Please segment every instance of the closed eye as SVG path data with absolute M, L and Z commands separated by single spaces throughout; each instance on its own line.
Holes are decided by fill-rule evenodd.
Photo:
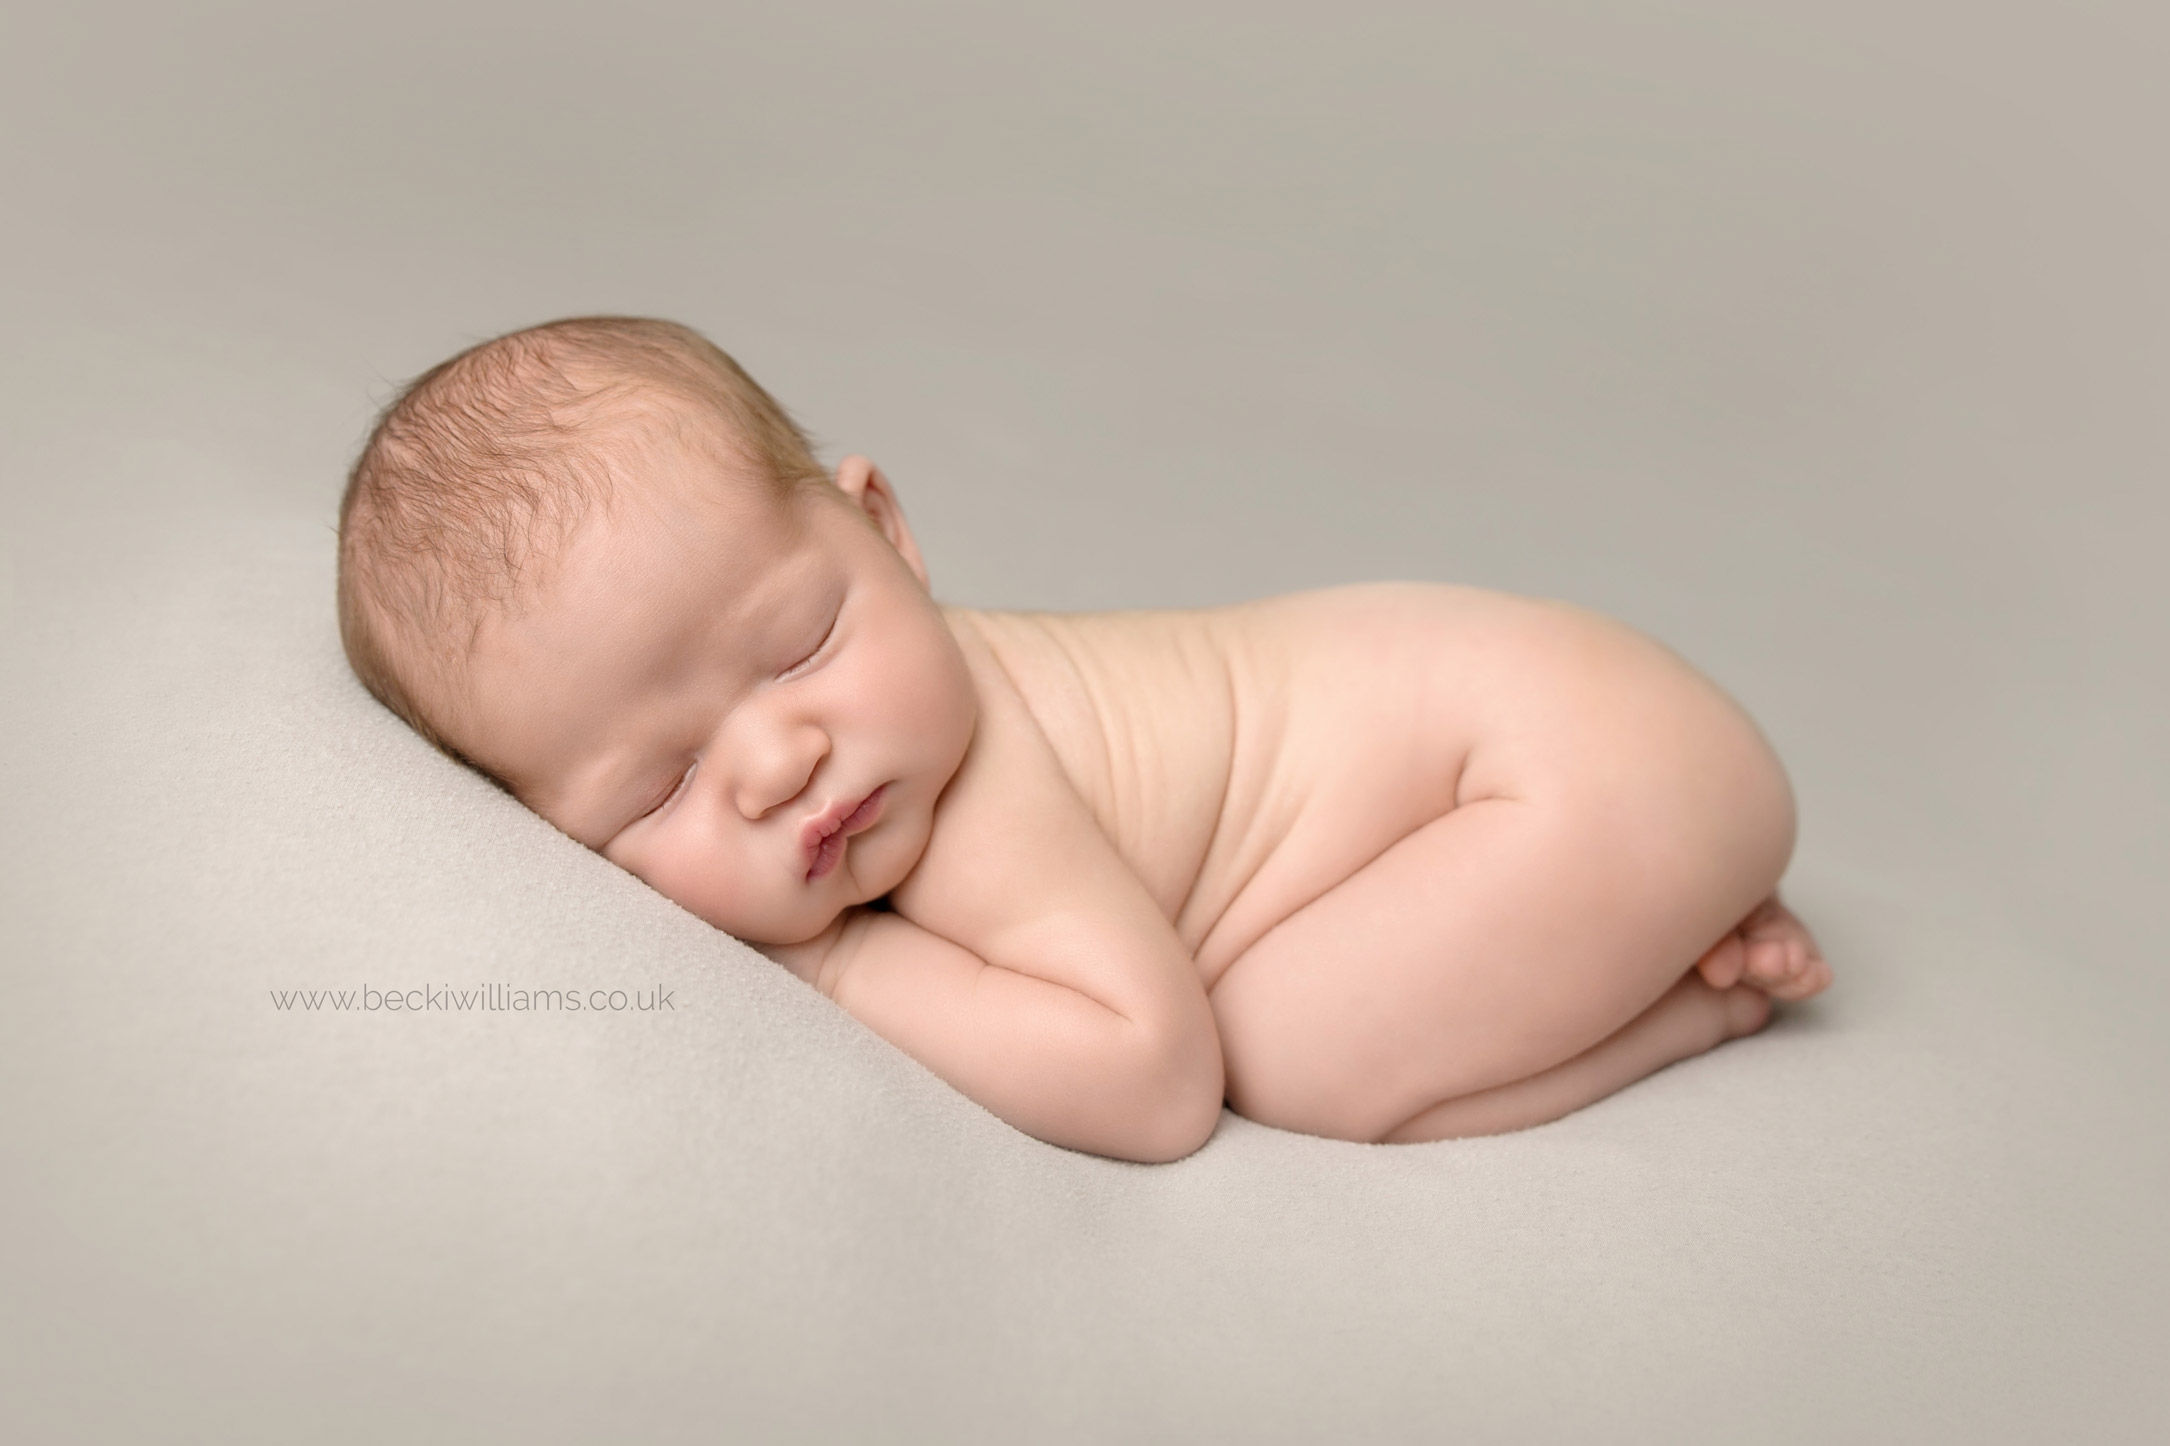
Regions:
M 698 767 L 698 759 L 679 775 L 668 792 L 646 807 L 637 815 L 635 821 L 651 817 L 661 812 L 684 792 Z
M 841 614 L 840 610 L 832 618 L 819 643 L 809 652 L 778 676 L 788 677 L 803 670 L 821 654 L 835 635 Z

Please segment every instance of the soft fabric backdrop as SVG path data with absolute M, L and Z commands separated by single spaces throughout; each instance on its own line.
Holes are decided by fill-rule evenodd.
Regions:
M 1 1430 L 12 1439 L 412 1440 L 2145 1441 L 2165 1439 L 2164 874 L 2170 193 L 2162 184 L 2170 30 L 2154 5 L 1772 4 L 519 6 L 20 5 L 0 23 L 0 819 Z M 799 985 L 433 755 L 361 694 L 339 657 L 330 606 L 336 489 L 374 409 L 399 381 L 474 339 L 594 310 L 667 315 L 705 328 L 804 418 L 830 450 L 873 454 L 896 480 L 946 601 L 1051 608 L 1195 605 L 1362 578 L 1442 578 L 1573 599 L 1654 632 L 1742 698 L 1790 762 L 1805 821 L 1790 893 L 1837 961 L 1838 987 L 1772 1028 L 1542 1130 L 1434 1147 L 1366 1148 L 1280 1134 L 1231 1118 L 1195 1158 L 1154 1170 L 1062 1153 L 1009 1131 Z M 674 990 L 672 1012 L 575 1016 L 279 1012 L 273 989 L 514 985 Z

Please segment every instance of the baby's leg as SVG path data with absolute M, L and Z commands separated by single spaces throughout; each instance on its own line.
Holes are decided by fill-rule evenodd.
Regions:
M 1746 770 L 1716 803 L 1670 804 L 1655 796 L 1640 810 L 1569 792 L 1538 799 L 1498 797 L 1469 802 L 1422 827 L 1279 924 L 1228 967 L 1211 991 L 1227 1067 L 1230 1104 L 1242 1115 L 1279 1127 L 1344 1139 L 1381 1140 L 1441 1105 L 1543 1075 L 1588 1055 L 1590 1062 L 1543 1087 L 1573 1093 L 1608 1079 L 1607 1090 L 1696 1049 L 1678 1043 L 1685 1014 L 1655 1013 L 1650 1031 L 1628 1030 L 1772 892 L 1792 847 L 1792 809 L 1782 789 Z M 1617 1035 L 1624 1041 L 1611 1054 L 1597 1048 Z
M 1771 996 L 1752 986 L 1714 987 L 1693 969 L 1624 1028 L 1578 1056 L 1531 1077 L 1442 1102 L 1385 1133 L 1384 1142 L 1409 1143 L 1503 1133 L 1552 1121 L 1608 1096 L 1663 1067 L 1764 1027 L 1771 1010 Z

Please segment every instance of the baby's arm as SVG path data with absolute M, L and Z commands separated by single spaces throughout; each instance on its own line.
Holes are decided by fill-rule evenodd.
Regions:
M 1214 1129 L 1225 1085 L 1218 1036 L 1194 963 L 1153 900 L 1100 830 L 998 663 L 967 639 L 980 692 L 979 724 L 964 763 L 941 797 L 927 854 L 891 898 L 894 914 L 856 908 L 786 962 L 857 1017 L 964 1093 L 1025 1132 L 1064 1146 L 1128 1159 L 1166 1161 L 1192 1152 Z

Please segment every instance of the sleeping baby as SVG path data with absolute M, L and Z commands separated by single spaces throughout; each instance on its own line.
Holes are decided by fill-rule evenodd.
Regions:
M 938 604 L 892 483 L 864 456 L 822 469 L 801 429 L 730 358 L 689 328 L 646 319 L 583 318 L 532 328 L 466 350 L 409 385 L 375 426 L 341 502 L 338 606 L 345 649 L 365 686 L 430 741 L 493 779 L 546 820 L 717 928 L 748 942 L 996 1115 L 1047 1142 L 1136 1161 L 1172 1161 L 1208 1139 L 1223 1107 L 1278 1128 L 1355 1141 L 1412 1142 L 1513 1130 L 1558 1118 L 1673 1062 L 1763 1027 L 1773 1002 L 1815 995 L 1831 977 L 1809 933 L 1776 897 L 1796 830 L 1789 782 L 1759 730 L 1727 696 L 1661 645 L 1578 607 L 1444 584 L 1370 583 L 1201 610 L 1064 614 L 980 611 Z

